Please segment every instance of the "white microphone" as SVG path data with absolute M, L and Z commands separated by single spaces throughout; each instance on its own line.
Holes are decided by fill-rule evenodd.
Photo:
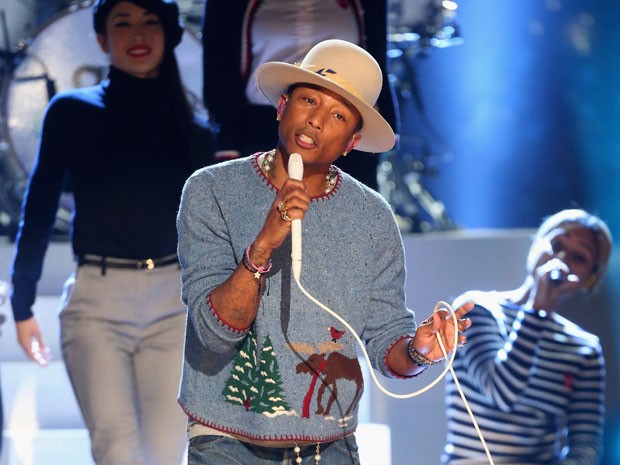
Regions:
M 550 271 L 549 276 L 549 282 L 550 282 L 552 286 L 556 287 L 560 286 L 563 282 L 564 281 L 564 277 L 560 269 L 554 269 Z
M 291 253 L 293 275 L 296 280 L 299 280 L 302 264 L 302 250 L 301 219 L 293 219 L 291 227 L 292 229 L 292 255 Z M 303 176 L 303 163 L 301 155 L 298 153 L 293 153 L 289 156 L 288 167 L 288 173 L 290 178 L 301 181 Z

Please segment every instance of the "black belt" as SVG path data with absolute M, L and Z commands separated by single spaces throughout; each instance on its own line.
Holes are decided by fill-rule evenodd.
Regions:
M 174 263 L 179 264 L 178 258 L 176 254 L 171 255 L 159 258 L 149 258 L 140 260 L 124 259 L 112 257 L 92 256 L 88 255 L 84 256 L 78 256 L 77 259 L 78 266 L 87 265 L 101 267 L 103 275 L 107 268 L 129 269 L 138 270 L 150 270 L 161 267 L 174 264 Z

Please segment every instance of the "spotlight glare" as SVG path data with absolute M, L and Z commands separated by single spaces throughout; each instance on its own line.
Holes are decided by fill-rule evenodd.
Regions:
M 453 11 L 456 11 L 458 7 L 457 3 L 455 1 L 447 0 L 443 0 L 442 3 L 442 7 L 445 9 Z

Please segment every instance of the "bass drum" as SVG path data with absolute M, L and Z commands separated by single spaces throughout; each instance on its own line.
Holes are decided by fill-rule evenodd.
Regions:
M 55 93 L 72 88 L 95 85 L 107 76 L 109 61 L 107 56 L 98 45 L 92 25 L 92 2 L 82 3 L 74 5 L 52 17 L 31 39 L 27 40 L 23 49 L 18 55 L 18 63 L 4 84 L 2 94 L 4 140 L 0 147 L 4 154 L 0 158 L 0 172 L 5 190 L 5 195 L 13 205 L 5 205 L 5 212 L 14 226 L 19 220 L 19 210 L 30 172 L 36 159 L 43 118 L 49 100 Z M 183 83 L 190 103 L 196 112 L 207 114 L 202 104 L 202 46 L 194 34 L 186 31 L 181 42 L 175 51 Z M 62 196 L 55 229 L 61 235 L 69 232 L 73 201 L 70 192 Z

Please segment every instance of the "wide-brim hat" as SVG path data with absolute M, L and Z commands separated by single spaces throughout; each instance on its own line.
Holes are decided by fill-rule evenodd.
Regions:
M 105 33 L 105 26 L 107 17 L 112 8 L 121 1 L 127 1 L 156 14 L 160 20 L 164 31 L 167 49 L 173 50 L 181 41 L 184 30 L 184 25 L 180 19 L 178 3 L 174 0 L 96 0 L 93 6 L 93 26 L 96 33 Z
M 300 64 L 292 64 L 280 62 L 267 62 L 258 67 L 256 74 L 257 85 L 272 105 L 276 106 L 281 94 L 286 94 L 291 85 L 301 83 L 316 85 L 330 90 L 344 98 L 358 110 L 361 116 L 363 123 L 360 133 L 362 137 L 355 149 L 367 152 L 384 152 L 392 149 L 395 143 L 395 134 L 390 126 L 374 107 L 382 88 L 383 80 L 381 68 L 373 57 L 364 49 L 350 42 L 334 39 L 330 39 L 317 44 L 308 52 Z

